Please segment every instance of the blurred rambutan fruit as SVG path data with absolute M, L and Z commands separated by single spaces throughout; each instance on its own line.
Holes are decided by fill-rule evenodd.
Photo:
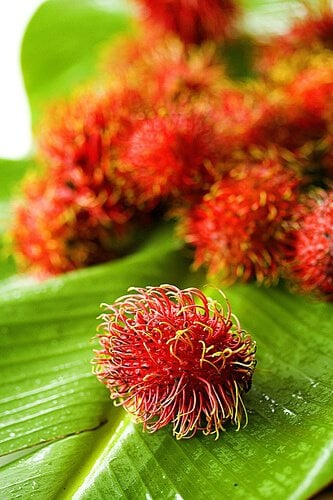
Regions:
M 130 221 L 132 213 L 108 193 L 101 191 L 99 197 L 85 198 L 70 187 L 55 182 L 45 178 L 31 178 L 24 185 L 22 199 L 15 205 L 11 235 L 13 243 L 14 254 L 21 269 L 26 270 L 43 278 L 109 260 L 124 253 L 133 241 L 133 226 Z
M 319 0 L 318 5 L 319 8 L 311 7 L 308 1 L 308 12 L 306 16 L 298 21 L 293 25 L 288 33 L 281 37 L 282 40 L 284 38 L 286 44 L 297 49 L 305 45 L 312 46 L 320 44 L 329 49 L 333 49 L 333 11 L 330 5 L 330 2 L 326 0 Z
M 284 90 L 290 99 L 290 106 L 294 102 L 296 106 L 302 107 L 304 114 L 307 113 L 309 117 L 309 121 L 312 119 L 324 120 L 326 110 L 333 105 L 333 59 L 332 64 L 308 69 L 303 71 L 296 76 L 293 82 L 284 89 Z
M 66 103 L 57 103 L 49 113 L 46 120 L 41 124 L 37 138 L 39 158 L 44 165 L 48 174 L 56 185 L 70 188 L 73 194 L 73 198 L 79 207 L 87 207 L 91 215 L 98 219 L 103 220 L 109 217 L 113 221 L 113 210 L 121 195 L 121 185 L 124 179 L 117 179 L 115 167 L 115 163 L 118 158 L 118 149 L 124 138 L 135 126 L 137 118 L 143 116 L 144 105 L 140 96 L 136 91 L 127 89 L 117 92 L 107 89 L 100 91 L 94 89 L 76 96 Z
M 293 233 L 297 227 L 300 209 L 298 201 L 300 180 L 293 170 L 283 166 L 279 160 L 274 158 L 255 162 L 241 163 L 232 169 L 229 174 L 212 186 L 211 190 L 203 199 L 201 203 L 191 209 L 180 223 L 179 230 L 186 242 L 195 247 L 195 267 L 203 265 L 208 268 L 208 273 L 211 277 L 230 284 L 237 280 L 246 281 L 255 278 L 258 282 L 268 284 L 276 282 L 280 274 L 280 265 L 291 250 Z
M 249 149 L 254 146 L 266 148 L 272 145 L 293 154 L 305 172 L 317 164 L 319 169 L 318 157 L 320 158 L 323 147 L 322 143 L 327 134 L 329 126 L 328 112 L 330 99 L 328 96 L 330 84 L 320 77 L 320 71 L 317 75 L 301 73 L 298 78 L 288 87 L 277 89 L 256 105 L 259 109 L 258 113 L 253 112 L 256 121 L 249 120 L 245 128 L 246 134 L 242 145 Z M 327 109 L 324 104 L 327 95 Z
M 242 418 L 247 417 L 242 395 L 250 389 L 255 363 L 255 343 L 241 327 L 237 319 L 232 315 L 228 301 L 225 307 L 204 295 L 200 290 L 193 288 L 181 290 L 171 285 L 162 285 L 158 287 L 136 288 L 129 289 L 130 294 L 120 298 L 112 305 L 104 304 L 105 310 L 100 327 L 103 331 L 98 336 L 101 348 L 95 352 L 94 371 L 100 381 L 108 387 L 115 404 L 121 405 L 140 422 L 147 431 L 154 432 L 169 424 L 173 425 L 173 433 L 177 439 L 191 437 L 201 430 L 205 435 L 214 434 L 218 437 L 228 421 L 240 428 Z
M 302 71 L 297 75 L 292 83 L 283 88 L 283 98 L 280 103 L 276 105 L 275 119 L 266 122 L 268 126 L 267 131 L 268 135 L 270 127 L 276 143 L 293 151 L 305 168 L 304 175 L 311 171 L 315 175 L 310 175 L 309 179 L 315 181 L 316 177 L 320 180 L 320 176 L 329 177 L 331 170 L 327 162 L 327 166 L 324 165 L 323 154 L 325 150 L 325 139 L 328 144 L 327 137 L 332 126 L 333 110 L 333 63 L 311 68 Z M 327 149 L 328 158 L 330 148 Z
M 323 145 L 325 149 L 324 152 L 322 159 L 322 164 L 324 173 L 324 177 L 326 177 L 328 185 L 329 184 L 331 184 L 333 179 L 333 130 L 331 130 L 325 138 Z M 332 114 L 332 119 L 333 117 L 333 113 Z M 333 112 L 333 108 L 332 111 Z
M 106 88 L 101 89 L 96 87 L 72 96 L 68 101 L 55 103 L 51 108 L 37 130 L 37 139 L 38 153 L 41 159 L 52 172 L 54 177 L 63 181 L 67 179 L 71 184 L 78 185 L 84 180 L 80 178 L 86 175 L 90 177 L 89 183 L 94 182 L 98 183 L 100 178 L 110 174 L 111 163 L 116 153 L 117 144 L 124 131 L 128 132 L 136 116 L 141 113 L 144 106 L 140 95 L 137 91 L 124 88 L 118 91 Z
M 260 81 L 255 85 L 234 86 L 230 85 L 220 91 L 215 103 L 211 105 L 211 114 L 216 123 L 216 130 L 220 137 L 221 145 L 220 156 L 226 164 L 232 164 L 232 159 L 235 155 L 239 157 L 250 154 L 255 148 L 268 149 L 272 147 L 285 150 L 285 155 L 295 155 L 301 163 L 307 164 L 310 159 L 310 155 L 314 152 L 325 135 L 327 127 L 326 111 L 320 107 L 329 91 L 325 79 L 322 87 L 320 87 L 319 74 L 313 89 L 313 101 L 311 101 L 311 88 L 304 89 L 303 95 L 301 90 L 297 93 L 297 80 L 293 86 L 283 89 L 271 89 Z M 302 88 L 302 81 L 298 84 Z
M 260 117 L 250 132 L 250 144 L 262 146 L 266 144 L 274 144 L 278 147 L 285 148 L 301 158 L 307 157 L 309 159 L 311 154 L 315 151 L 320 142 L 324 137 L 327 130 L 327 124 L 324 118 L 306 108 L 305 104 L 300 100 L 295 100 L 289 95 L 284 94 L 279 101 L 272 103 Z
M 327 192 L 322 192 L 313 206 L 311 211 L 305 215 L 300 224 L 300 227 L 295 235 L 293 260 L 290 269 L 289 278 L 299 291 L 307 293 L 312 293 L 319 296 L 324 296 L 329 300 L 333 300 L 333 190 Z
M 127 198 L 130 204 L 135 204 L 140 207 L 158 202 L 169 197 L 193 197 L 208 190 L 211 184 L 218 176 L 219 141 L 214 129 L 214 125 L 208 117 L 192 109 L 181 108 L 162 116 L 156 115 L 138 122 L 134 131 L 123 144 L 120 156 L 118 177 L 123 176 L 127 191 Z
M 220 41 L 234 34 L 235 24 L 239 16 L 240 12 L 239 4 L 233 0 L 144 0 L 136 0 L 141 6 L 142 18 L 151 25 L 160 27 L 167 32 L 171 32 L 177 34 L 185 43 L 192 44 L 199 44 L 207 40 L 213 40 Z
M 289 66 L 293 66 L 292 60 L 295 55 L 297 60 L 300 56 L 304 62 L 312 57 L 313 53 L 323 50 L 333 50 L 333 10 L 326 0 L 319 2 L 319 9 L 309 7 L 311 2 L 308 2 L 308 13 L 302 18 L 297 20 L 285 34 L 272 37 L 263 45 L 261 54 L 258 61 L 258 65 L 263 74 L 272 70 L 277 65 L 284 60 L 289 62 Z
M 193 101 L 199 98 L 214 95 L 224 81 L 225 76 L 224 67 L 218 55 L 216 46 L 212 43 L 207 43 L 200 46 L 188 47 L 178 38 L 174 36 L 163 36 L 158 32 L 149 32 L 131 39 L 120 40 L 117 44 L 112 46 L 105 54 L 103 65 L 104 71 L 117 81 L 120 86 L 137 90 L 145 101 L 147 106 L 156 109 L 162 106 L 175 102 Z
M 260 127 L 261 123 L 266 121 L 270 123 L 272 105 L 264 89 L 251 89 L 244 86 L 238 86 L 230 84 L 220 91 L 215 102 L 212 107 L 211 112 L 213 118 L 216 122 L 216 129 L 220 137 L 222 147 L 220 153 L 223 158 L 228 162 L 235 151 L 246 150 L 252 146 L 264 143 L 265 145 L 270 142 L 264 134 Z
M 292 84 L 299 74 L 308 70 L 319 70 L 328 67 L 332 67 L 333 57 L 333 52 L 320 46 L 313 49 L 300 49 L 285 59 L 278 59 L 274 65 L 266 71 L 263 71 L 260 76 L 271 89 L 275 87 L 281 87 Z

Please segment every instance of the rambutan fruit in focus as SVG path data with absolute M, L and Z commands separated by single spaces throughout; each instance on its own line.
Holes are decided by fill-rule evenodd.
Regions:
M 333 300 L 333 191 L 321 192 L 316 202 L 312 207 L 311 211 L 304 216 L 300 223 L 300 227 L 295 234 L 293 259 L 290 268 L 289 278 L 292 284 L 296 286 L 297 290 L 306 293 L 312 293 L 319 296 L 324 297 L 328 300 Z
M 215 184 L 199 204 L 188 211 L 179 227 L 179 231 L 187 243 L 195 247 L 195 266 L 206 266 L 211 277 L 230 284 L 236 280 L 247 281 L 254 278 L 260 283 L 269 284 L 276 282 L 279 277 L 281 264 L 291 250 L 293 233 L 297 227 L 300 208 L 298 203 L 300 179 L 293 170 L 283 166 L 279 159 L 272 158 L 256 162 L 250 161 L 241 163 Z
M 235 23 L 239 16 L 240 10 L 238 3 L 233 0 L 206 0 L 202 1 L 198 0 L 137 0 L 137 3 L 141 4 L 142 9 L 141 11 L 143 19 L 151 25 L 160 27 L 167 32 L 171 32 L 177 34 L 185 43 L 192 44 L 199 44 L 207 40 L 213 40 L 220 41 L 233 34 L 235 29 Z
M 201 430 L 205 435 L 215 434 L 217 439 L 228 421 L 240 428 L 242 418 L 247 417 L 242 395 L 250 389 L 255 363 L 255 343 L 247 332 L 242 329 L 237 319 L 232 314 L 227 300 L 225 307 L 204 295 L 200 290 L 193 288 L 181 290 L 171 285 L 162 285 L 158 287 L 134 288 L 129 289 L 130 294 L 119 298 L 113 305 L 104 304 L 105 313 L 101 315 L 102 323 L 99 328 L 103 330 L 99 335 L 100 349 L 95 351 L 94 371 L 100 381 L 107 386 L 115 403 L 122 406 L 140 422 L 147 431 L 154 432 L 169 424 L 173 425 L 173 433 L 177 439 L 191 437 Z

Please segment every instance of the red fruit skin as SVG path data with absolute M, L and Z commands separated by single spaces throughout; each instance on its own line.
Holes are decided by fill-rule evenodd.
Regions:
M 148 110 L 155 111 L 176 102 L 193 102 L 199 99 L 213 97 L 225 80 L 225 70 L 216 46 L 210 43 L 199 46 L 186 46 L 178 37 L 163 34 L 159 31 L 150 30 L 132 39 L 120 40 L 117 45 L 113 44 L 105 56 L 104 70 L 119 82 L 120 87 L 136 89 L 144 101 Z
M 261 93 L 249 92 L 239 92 L 239 105 L 235 113 L 231 113 L 225 118 L 221 112 L 220 122 L 227 130 L 222 132 L 228 140 L 228 129 L 233 130 L 229 134 L 231 140 L 227 144 L 235 144 L 237 148 L 250 151 L 255 146 L 266 149 L 270 145 L 287 150 L 293 154 L 305 172 L 316 165 L 318 171 L 321 166 L 320 158 L 322 157 L 324 149 L 323 141 L 327 136 L 331 128 L 333 112 L 333 65 L 327 65 L 327 67 L 313 67 L 300 71 L 293 79 L 291 83 L 273 87 L 269 93 L 269 87 L 261 89 Z
M 162 285 L 158 287 L 136 288 L 129 289 L 132 293 L 120 298 L 112 305 L 104 304 L 105 313 L 101 315 L 102 322 L 99 335 L 100 349 L 95 351 L 94 371 L 100 381 L 108 387 L 117 405 L 121 405 L 143 425 L 144 429 L 153 432 L 169 424 L 173 425 L 173 433 L 177 439 L 193 437 L 198 431 L 219 436 L 219 432 L 225 430 L 224 424 L 229 421 L 240 428 L 241 419 L 247 415 L 241 395 L 249 390 L 255 365 L 255 343 L 232 316 L 228 301 L 225 308 L 205 296 L 200 290 L 193 288 L 181 290 L 171 285 Z
M 293 171 L 284 167 L 276 158 L 259 162 L 241 164 L 213 186 L 210 192 L 203 199 L 201 203 L 191 209 L 179 226 L 179 231 L 187 243 L 195 247 L 195 267 L 206 265 L 210 276 L 223 282 L 231 283 L 237 280 L 246 281 L 254 279 L 261 283 L 270 284 L 278 280 L 284 258 L 291 252 L 293 235 L 301 209 L 298 201 L 300 180 Z
M 23 191 L 23 197 L 14 208 L 12 229 L 11 234 L 15 256 L 21 269 L 36 275 L 43 279 L 48 277 L 109 260 L 121 253 L 129 242 L 131 233 L 133 229 L 130 220 L 132 214 L 118 202 L 111 207 L 111 199 L 105 200 L 101 191 L 100 195 L 103 199 L 84 199 L 73 189 L 65 185 L 56 183 L 51 179 L 42 179 L 31 178 L 25 185 Z M 108 203 L 107 210 L 102 203 Z
M 68 102 L 56 104 L 53 111 L 41 125 L 37 138 L 39 157 L 49 170 L 50 175 L 57 184 L 70 187 L 74 192 L 79 204 L 101 211 L 101 216 L 113 216 L 113 207 L 121 195 L 117 182 L 114 169 L 114 161 L 117 155 L 117 147 L 123 134 L 131 129 L 135 120 L 136 114 L 142 111 L 143 104 L 139 94 L 135 91 L 125 89 L 118 92 L 107 89 L 100 92 L 96 89 L 87 91 Z
M 263 48 L 261 56 L 259 60 L 259 67 L 263 74 L 270 71 L 276 64 L 283 59 L 287 59 L 291 57 L 296 53 L 305 50 L 309 50 L 309 56 L 311 56 L 311 51 L 315 50 L 321 47 L 324 49 L 333 50 L 333 10 L 330 8 L 323 8 L 319 13 L 309 12 L 304 18 L 297 21 L 286 34 L 271 38 Z
M 262 90 L 258 91 L 229 85 L 218 93 L 217 102 L 212 105 L 211 113 L 217 124 L 216 129 L 220 135 L 221 145 L 222 145 L 220 154 L 224 158 L 225 162 L 229 162 L 234 152 L 247 150 L 253 146 L 263 144 L 267 145 L 271 141 L 267 138 L 266 127 L 272 122 L 272 103 L 269 101 L 267 92 Z
M 239 7 L 235 1 L 231 0 L 166 0 L 138 0 L 142 7 L 142 13 L 147 22 L 154 26 L 158 26 L 162 28 L 167 32 L 172 32 L 178 35 L 185 43 L 192 44 L 199 44 L 206 40 L 214 40 L 219 41 L 233 34 L 235 23 L 239 15 L 240 11 Z
M 323 297 L 330 301 L 333 301 L 333 191 L 322 193 L 316 204 L 312 205 L 312 210 L 302 219 L 300 227 L 295 236 L 294 245 L 294 257 L 291 265 L 289 279 L 293 281 L 299 291 Z
M 319 117 L 323 117 L 328 106 L 332 103 L 333 95 L 333 66 L 324 67 L 310 68 L 298 74 L 293 82 L 286 88 L 286 92 L 290 95 L 290 98 L 303 105 L 304 109 L 309 113 Z
M 213 123 L 201 113 L 180 108 L 181 109 L 164 116 L 154 116 L 138 122 L 135 130 L 122 145 L 122 153 L 120 154 L 119 171 L 126 178 L 126 182 L 129 188 L 127 192 L 129 202 L 141 206 L 155 204 L 161 200 L 170 197 L 192 197 L 208 189 L 217 174 L 217 168 L 220 146 L 219 138 L 215 132 Z
M 37 138 L 39 159 L 46 168 L 43 175 L 40 179 L 33 178 L 24 185 L 22 201 L 17 203 L 15 210 L 12 233 L 14 249 L 21 268 L 44 277 L 69 271 L 109 260 L 123 253 L 130 244 L 133 231 L 132 220 L 135 210 L 122 199 L 122 189 L 116 178 L 114 164 L 117 148 L 122 134 L 130 129 L 137 112 L 142 109 L 142 100 L 137 92 L 125 90 L 116 92 L 106 87 L 102 90 L 94 89 L 86 90 L 68 102 L 55 105 L 41 126 Z
M 212 106 L 212 115 L 216 121 L 216 130 L 220 135 L 221 147 L 220 154 L 226 164 L 230 161 L 235 154 L 239 157 L 240 152 L 248 155 L 255 148 L 266 149 L 275 148 L 287 150 L 293 154 L 298 161 L 305 164 L 309 161 L 310 153 L 314 152 L 319 146 L 328 129 L 330 104 L 332 99 L 332 80 L 328 70 L 322 71 L 313 69 L 302 73 L 288 86 L 271 90 L 263 84 L 260 88 L 252 88 L 230 87 L 219 92 L 217 105 Z

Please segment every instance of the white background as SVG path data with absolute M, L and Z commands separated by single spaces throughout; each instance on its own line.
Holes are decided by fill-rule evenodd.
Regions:
M 0 158 L 20 158 L 27 155 L 31 147 L 30 118 L 27 101 L 24 90 L 20 66 L 20 46 L 25 27 L 33 13 L 43 0 L 2 0 L 0 8 Z

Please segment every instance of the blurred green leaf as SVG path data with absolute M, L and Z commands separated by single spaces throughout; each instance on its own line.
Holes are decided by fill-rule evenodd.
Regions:
M 1 202 L 7 202 L 17 193 L 18 189 L 19 183 L 23 176 L 26 172 L 28 168 L 31 168 L 32 164 L 31 160 L 26 159 L 18 160 L 10 160 L 0 159 L 0 174 L 1 178 L 0 189 L 0 198 Z
M 100 49 L 108 41 L 122 33 L 128 33 L 133 29 L 129 12 L 125 2 L 80 0 L 47 0 L 37 11 L 28 25 L 22 44 L 21 58 L 24 81 L 30 104 L 34 121 L 39 117 L 44 105 L 48 105 L 50 100 L 61 97 L 69 93 L 75 85 L 86 81 L 96 70 L 97 57 Z
M 10 254 L 10 246 L 7 240 L 7 235 L 10 225 L 12 199 L 17 195 L 19 188 L 19 183 L 26 172 L 31 165 L 31 161 L 27 160 L 10 160 L 0 159 L 0 234 L 0 280 L 6 278 L 16 272 L 16 268 L 12 257 Z

